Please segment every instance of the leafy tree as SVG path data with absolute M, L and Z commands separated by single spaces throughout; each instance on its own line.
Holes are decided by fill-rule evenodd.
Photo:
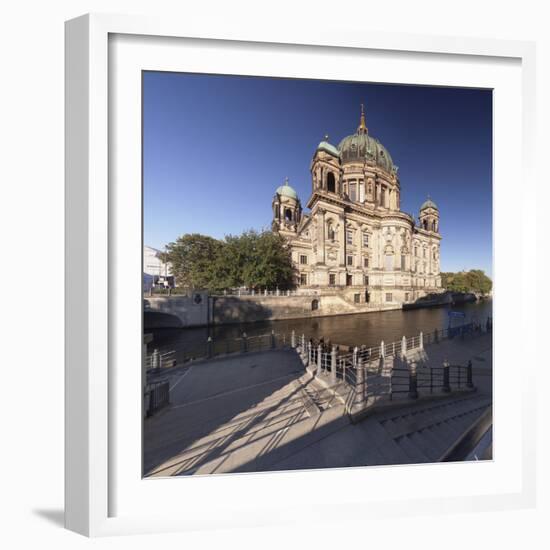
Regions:
M 455 273 L 449 272 L 441 272 L 442 282 L 442 286 L 448 290 L 454 292 L 473 292 L 485 295 L 491 292 L 492 286 L 492 280 L 485 274 L 483 270 L 471 270 L 467 272 L 465 271 Z
M 283 237 L 268 230 L 261 231 L 249 230 L 240 235 L 228 235 L 223 242 L 201 234 L 189 234 L 181 236 L 167 247 L 166 260 L 170 262 L 178 285 L 186 287 L 201 288 L 214 291 L 243 286 L 254 288 L 292 288 L 294 280 L 294 269 L 291 259 L 290 250 Z
M 216 279 L 215 264 L 223 246 L 222 242 L 211 237 L 195 233 L 182 235 L 174 242 L 168 244 L 166 253 L 162 255 L 163 259 L 171 264 L 177 285 L 188 288 L 209 289 L 215 284 Z

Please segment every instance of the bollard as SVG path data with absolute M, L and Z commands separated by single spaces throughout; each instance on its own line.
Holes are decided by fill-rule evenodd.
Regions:
M 355 366 L 356 370 L 356 384 L 354 400 L 354 406 L 359 408 L 363 408 L 365 404 L 366 384 L 365 375 L 361 358 L 359 357 L 357 362 Z
M 244 332 L 243 331 L 242 340 L 242 350 L 245 354 L 248 350 L 248 338 L 246 333 Z
M 295 332 L 296 331 L 292 330 L 291 335 L 291 346 L 293 349 L 296 348 L 296 337 Z
M 402 338 L 401 352 L 401 356 L 404 358 L 406 356 L 407 348 L 407 343 L 406 338 L 404 335 Z
M 210 358 L 212 357 L 213 351 L 213 345 L 212 338 L 210 335 L 207 340 L 207 357 Z
M 414 399 L 418 399 L 417 382 L 417 369 L 416 362 L 411 362 L 409 366 L 409 390 L 408 394 L 409 398 Z
M 423 332 L 421 331 L 419 335 L 419 347 L 421 350 L 424 349 Z
M 448 393 L 451 391 L 450 388 L 450 368 L 449 364 L 447 360 L 445 360 L 443 364 L 443 385 L 442 390 L 444 393 Z
M 337 374 L 336 370 L 337 362 L 337 355 L 336 346 L 334 345 L 332 346 L 331 355 L 331 382 L 334 384 L 338 383 L 337 382 Z
M 271 333 L 271 347 L 273 350 L 276 346 L 276 342 L 274 330 L 272 330 Z
M 321 374 L 322 370 L 322 347 L 320 344 L 317 348 L 317 369 L 316 374 L 319 376 Z
M 472 362 L 471 360 L 468 361 L 467 370 L 467 387 L 469 388 L 473 388 L 474 386 L 473 381 Z

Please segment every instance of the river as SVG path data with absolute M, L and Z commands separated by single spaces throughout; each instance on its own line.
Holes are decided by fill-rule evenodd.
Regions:
M 375 346 L 382 340 L 389 342 L 397 341 L 404 335 L 408 337 L 416 335 L 421 331 L 426 333 L 449 326 L 449 310 L 464 312 L 466 322 L 474 321 L 484 323 L 488 316 L 492 316 L 492 300 L 452 306 L 438 307 L 403 311 L 399 310 L 325 317 L 235 324 L 201 328 L 174 329 L 158 331 L 155 335 L 155 345 L 163 347 L 179 347 L 206 341 L 209 335 L 216 341 L 240 337 L 244 331 L 249 337 L 272 332 L 289 335 L 294 330 L 297 336 L 303 334 L 308 338 L 329 340 L 335 344 L 354 346 L 358 345 Z

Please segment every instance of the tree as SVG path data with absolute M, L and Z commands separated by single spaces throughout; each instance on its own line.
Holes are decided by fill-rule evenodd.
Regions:
M 224 246 L 221 252 L 217 269 L 223 288 L 244 286 L 252 288 L 267 287 L 289 288 L 293 286 L 294 278 L 294 271 L 290 251 L 283 237 L 268 230 L 261 231 L 249 230 L 238 236 L 230 235 L 226 237 Z
M 166 253 L 162 255 L 163 259 L 171 264 L 177 286 L 200 289 L 211 289 L 216 280 L 216 273 L 214 267 L 223 246 L 222 242 L 211 237 L 199 234 L 186 234 L 181 236 L 174 242 L 168 244 Z
M 441 272 L 442 282 L 442 286 L 448 290 L 454 292 L 462 292 L 464 293 L 473 292 L 484 295 L 489 294 L 492 288 L 492 280 L 485 274 L 483 270 L 471 270 L 467 272 L 465 271 L 455 273 L 449 272 Z
M 223 242 L 201 234 L 187 234 L 180 237 L 174 242 L 169 244 L 164 259 L 171 263 L 176 282 L 180 286 L 191 288 L 198 288 L 214 291 L 244 286 L 252 288 L 291 288 L 294 283 L 294 269 L 291 258 L 290 250 L 283 237 L 268 230 L 260 231 L 250 230 L 236 236 L 228 235 Z

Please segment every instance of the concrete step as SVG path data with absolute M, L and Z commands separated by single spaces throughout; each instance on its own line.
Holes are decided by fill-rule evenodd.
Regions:
M 406 454 L 407 460 L 402 461 L 402 463 L 422 463 L 429 462 L 429 460 L 415 443 L 411 441 L 410 437 L 405 435 L 400 437 L 396 439 L 396 443 L 401 451 Z

